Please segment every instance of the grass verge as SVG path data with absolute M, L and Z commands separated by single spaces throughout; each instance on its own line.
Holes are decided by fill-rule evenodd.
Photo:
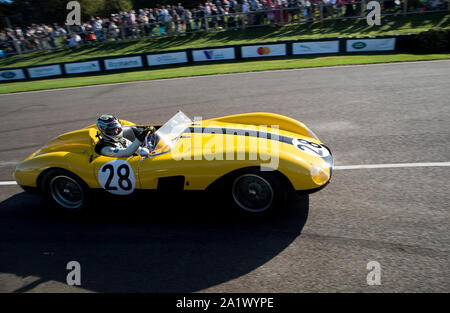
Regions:
M 450 54 L 410 54 L 393 53 L 389 54 L 371 54 L 351 55 L 309 56 L 260 60 L 238 61 L 201 64 L 196 64 L 188 66 L 174 66 L 161 68 L 138 70 L 130 72 L 122 72 L 110 74 L 106 73 L 99 74 L 31 81 L 8 83 L 4 83 L 0 84 L 0 94 L 18 92 L 72 87 L 113 83 L 173 78 L 206 75 L 260 71 L 270 70 L 303 68 L 346 65 L 368 64 L 398 62 L 450 59 Z
M 217 31 L 206 33 L 200 33 L 170 37 L 161 37 L 118 43 L 101 44 L 93 46 L 86 46 L 75 49 L 63 49 L 43 54 L 33 53 L 4 59 L 0 59 L 0 67 L 16 67 L 75 61 L 91 58 L 119 55 L 146 53 L 179 49 L 211 47 L 215 46 L 249 44 L 262 42 L 341 37 L 355 37 L 385 35 L 396 35 L 420 32 L 435 27 L 450 27 L 450 12 L 445 12 L 419 14 L 382 17 L 380 26 L 375 25 L 369 26 L 365 19 L 333 20 L 303 24 L 294 24 L 277 27 L 254 28 L 245 30 L 235 30 Z

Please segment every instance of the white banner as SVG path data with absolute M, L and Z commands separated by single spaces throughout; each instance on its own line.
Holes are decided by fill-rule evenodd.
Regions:
M 306 54 L 310 54 L 333 53 L 338 53 L 339 51 L 339 41 L 315 41 L 311 42 L 305 42 L 293 43 L 293 55 Z
M 193 59 L 195 62 L 204 61 L 222 60 L 226 60 L 235 59 L 235 49 L 233 48 L 218 48 L 220 49 L 198 50 L 194 50 L 193 53 Z
M 261 57 L 286 56 L 286 44 L 275 44 L 273 45 L 264 45 L 246 46 L 242 46 L 241 48 L 242 58 Z
M 134 57 L 130 57 L 111 59 L 104 59 L 105 69 L 108 70 L 122 69 L 131 68 L 142 67 L 143 65 L 141 56 L 138 56 Z
M 49 65 L 51 66 L 47 66 L 28 68 L 27 70 L 31 78 L 35 78 L 53 76 L 62 75 L 62 71 L 60 65 Z
M 147 59 L 149 66 L 167 65 L 170 64 L 187 63 L 188 61 L 186 52 L 176 52 L 174 53 L 167 53 L 161 54 L 147 55 Z
M 388 51 L 395 50 L 395 38 L 388 38 L 384 39 L 362 39 L 350 40 L 346 40 L 346 52 L 379 51 Z
M 10 70 L 4 70 L 0 71 L 0 81 L 16 80 L 21 79 L 26 79 L 24 71 L 21 69 L 12 69 Z
M 91 61 L 87 62 L 81 62 L 64 64 L 66 74 L 74 74 L 91 72 L 95 72 L 100 71 L 100 65 L 98 61 Z

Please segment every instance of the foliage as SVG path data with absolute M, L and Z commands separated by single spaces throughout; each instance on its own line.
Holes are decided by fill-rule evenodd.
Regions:
M 196 7 L 200 4 L 203 4 L 207 1 L 197 0 L 158 0 L 154 1 L 148 0 L 133 0 L 133 7 L 134 9 L 147 8 L 156 8 L 162 5 L 178 5 L 178 3 L 182 3 L 182 5 L 186 8 L 191 8 Z
M 450 28 L 435 28 L 433 29 L 427 30 L 419 33 L 415 35 L 406 36 L 401 42 L 400 49 L 410 52 L 427 53 L 433 53 L 450 52 Z
M 36 0 L 32 1 L 22 0 L 15 0 L 10 4 L 2 9 L 7 10 L 9 15 L 20 14 L 21 16 L 20 20 L 14 20 L 15 24 L 45 23 L 48 24 L 56 22 L 61 24 L 65 22 L 66 17 L 69 12 L 66 7 L 69 0 Z M 133 8 L 133 0 L 79 0 L 81 8 L 82 21 L 92 16 L 104 17 L 114 12 L 127 11 Z
M 450 51 L 450 29 L 432 29 L 427 31 L 422 32 L 416 35 L 414 40 L 415 46 L 418 52 L 428 53 L 433 52 L 433 53 L 440 52 L 446 52 Z

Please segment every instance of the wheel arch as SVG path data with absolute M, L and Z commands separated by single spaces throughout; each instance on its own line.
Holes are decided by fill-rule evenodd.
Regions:
M 60 171 L 65 172 L 75 177 L 81 182 L 83 183 L 85 188 L 89 191 L 89 187 L 88 185 L 80 176 L 76 174 L 72 171 L 65 168 L 59 167 L 49 167 L 40 173 L 37 178 L 36 185 L 39 191 L 42 191 L 43 189 L 44 178 L 48 175 L 47 174 L 53 171 Z
M 208 190 L 214 190 L 218 188 L 227 182 L 231 179 L 241 174 L 248 172 L 256 172 L 261 171 L 261 167 L 259 166 L 249 166 L 245 167 L 239 168 L 227 173 L 216 179 L 205 189 Z M 288 189 L 293 191 L 294 189 L 293 185 L 292 184 L 288 178 L 281 172 L 277 170 L 273 170 L 268 172 L 274 173 L 285 185 Z

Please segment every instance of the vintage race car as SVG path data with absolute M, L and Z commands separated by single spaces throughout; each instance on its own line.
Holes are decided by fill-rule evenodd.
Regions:
M 137 125 L 125 120 L 121 121 L 125 137 L 133 141 L 135 136 L 132 128 L 155 127 L 156 131 L 146 138 L 144 144 L 151 151 L 149 156 L 134 155 L 126 158 L 115 158 L 99 155 L 94 148 L 99 140 L 97 127 L 94 125 L 58 136 L 15 167 L 14 175 L 17 182 L 24 190 L 42 193 L 56 207 L 68 212 L 79 212 L 86 207 L 95 191 L 105 192 L 124 197 L 140 190 L 152 190 L 172 192 L 194 190 L 215 190 L 221 194 L 220 202 L 229 201 L 233 207 L 249 214 L 261 214 L 279 209 L 285 205 L 287 193 L 291 191 L 310 193 L 323 188 L 330 180 L 333 168 L 333 159 L 330 149 L 322 143 L 314 133 L 302 123 L 291 118 L 271 113 L 250 113 L 193 121 L 182 112 L 178 112 L 165 125 Z

